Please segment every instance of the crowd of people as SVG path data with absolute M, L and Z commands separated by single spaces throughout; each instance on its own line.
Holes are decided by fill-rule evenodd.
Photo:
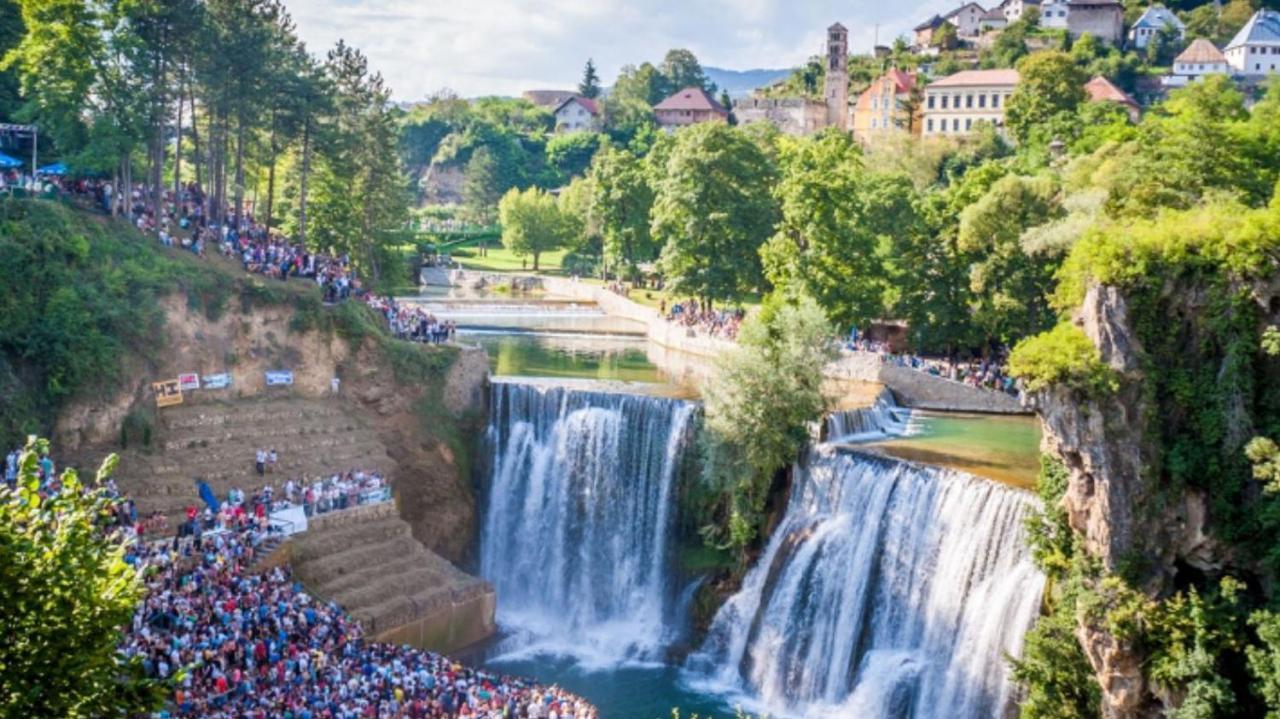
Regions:
M 126 549 L 125 560 L 137 569 L 146 591 L 122 637 L 120 653 L 139 662 L 146 677 L 172 682 L 165 706 L 152 719 L 195 717 L 210 719 L 506 719 L 595 719 L 596 711 L 588 702 L 559 688 L 464 666 L 442 655 L 405 646 L 365 641 L 360 625 L 334 603 L 313 599 L 282 565 L 258 573 L 251 570 L 264 540 L 274 531 L 259 511 L 243 511 L 247 505 L 268 506 L 272 494 L 269 486 L 248 501 L 240 490 L 232 490 L 211 523 L 193 518 L 188 531 L 158 538 L 134 529 L 137 512 L 128 500 L 119 501 L 106 531 L 118 537 Z M 285 484 L 285 495 L 300 499 L 317 490 L 318 504 L 384 485 L 378 472 L 354 470 L 311 484 Z M 43 454 L 37 462 L 42 491 L 59 492 L 52 459 Z M 11 485 L 18 481 L 21 449 L 5 454 L 5 480 Z M 113 480 L 105 486 L 110 497 L 121 497 Z
M 1021 391 L 1021 384 L 1017 379 L 1007 374 L 1002 364 L 992 359 L 982 358 L 960 361 L 924 357 L 913 353 L 895 352 L 887 342 L 859 336 L 855 332 L 843 345 L 845 349 L 878 354 L 883 362 L 959 382 L 973 387 L 1002 392 L 1017 396 Z
M 394 298 L 390 298 L 368 295 L 365 299 L 367 304 L 381 314 L 387 321 L 391 332 L 394 336 L 405 340 L 435 344 L 452 341 L 456 337 L 457 325 L 453 320 L 442 320 L 418 305 L 396 301 Z
M 746 315 L 742 309 L 726 310 L 715 310 L 701 305 L 696 298 L 673 304 L 668 312 L 664 301 L 660 310 L 668 321 L 709 336 L 732 340 L 736 339 L 741 323 Z

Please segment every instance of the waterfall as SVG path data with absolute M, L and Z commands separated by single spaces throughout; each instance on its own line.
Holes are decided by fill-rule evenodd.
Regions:
M 868 441 L 910 434 L 910 426 L 911 414 L 910 409 L 899 406 L 889 390 L 885 388 L 877 398 L 872 406 L 832 412 L 826 417 L 823 436 L 829 442 L 853 442 Z
M 614 663 L 624 660 L 658 660 L 680 622 L 673 616 L 679 588 L 671 586 L 669 540 L 675 515 L 675 484 L 683 452 L 691 440 L 696 406 L 690 402 L 656 397 L 497 381 L 492 384 L 488 441 L 492 450 L 480 551 L 482 575 L 496 586 L 499 622 L 524 652 L 571 655 L 586 663 Z
M 799 468 L 785 517 L 740 590 L 721 608 L 701 649 L 690 658 L 688 667 L 710 684 L 748 694 L 772 715 L 909 718 L 1002 716 L 1010 709 L 1013 694 L 1004 654 L 1019 655 L 1023 636 L 1037 616 L 1044 579 L 1031 562 L 1022 522 L 1035 503 L 1030 494 L 963 474 L 820 444 Z

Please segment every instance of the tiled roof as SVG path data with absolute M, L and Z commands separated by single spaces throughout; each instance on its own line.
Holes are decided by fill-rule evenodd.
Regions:
M 654 110 L 679 111 L 712 111 L 720 113 L 727 112 L 721 105 L 707 94 L 701 87 L 688 87 L 674 94 L 655 106 Z
M 558 113 L 562 109 L 566 106 L 575 102 L 580 105 L 592 115 L 597 115 L 599 111 L 596 103 L 594 100 L 577 95 L 572 95 L 555 107 L 554 112 Z
M 1163 5 L 1157 4 L 1147 8 L 1133 24 L 1134 27 L 1149 27 L 1158 29 L 1168 26 L 1172 26 L 1179 29 L 1184 29 L 1185 25 L 1175 14 Z
M 1280 45 L 1280 12 L 1264 9 L 1257 11 L 1225 47 L 1229 49 L 1246 44 Z
M 949 19 L 958 15 L 971 7 L 973 7 L 977 9 L 979 13 L 985 13 L 985 10 L 981 6 L 974 2 L 967 2 L 969 3 L 964 3 L 944 16 L 945 19 Z
M 557 90 L 530 90 L 522 93 L 522 97 L 527 100 L 540 107 L 547 107 L 553 109 L 557 108 L 561 105 L 569 98 L 575 95 L 573 91 Z
M 932 29 L 936 29 L 946 22 L 941 16 L 935 14 L 934 16 L 912 29 L 915 31 L 920 31 Z
M 1137 106 L 1136 101 L 1126 93 L 1102 76 L 1096 76 L 1083 86 L 1092 101 L 1109 101 L 1127 105 Z
M 1174 64 L 1225 64 L 1227 60 L 1221 51 L 1209 41 L 1201 37 L 1192 42 L 1189 47 L 1174 59 Z
M 999 6 L 992 8 L 982 15 L 981 20 L 1006 20 L 1004 13 Z
M 930 84 L 929 88 L 997 85 L 1016 85 L 1019 79 L 1018 71 L 1011 69 L 997 69 L 995 70 L 972 70 L 962 71 L 940 79 Z
M 910 92 L 916 86 L 916 75 L 913 73 L 908 73 L 896 68 L 892 68 L 885 74 L 892 79 L 895 85 L 895 93 L 902 94 Z

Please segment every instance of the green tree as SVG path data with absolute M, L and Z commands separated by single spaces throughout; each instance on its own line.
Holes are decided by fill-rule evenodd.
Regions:
M 945 22 L 932 33 L 930 43 L 932 46 L 945 51 L 950 51 L 955 49 L 958 45 L 958 38 L 956 26 L 949 22 Z
M 590 99 L 595 99 L 601 94 L 600 80 L 595 66 L 593 60 L 589 58 L 584 68 L 582 81 L 579 84 L 578 91 L 581 96 Z
M 21 42 L 26 33 L 18 0 L 0 0 L 0 67 L 4 66 L 3 58 Z M 21 79 L 16 67 L 6 69 L 0 69 L 0 122 L 13 122 L 23 103 L 21 92 Z
M 587 170 L 602 143 L 603 135 L 588 131 L 582 131 L 557 135 L 546 144 L 546 155 L 548 164 L 557 171 L 564 180 L 580 176 Z
M 473 222 L 484 225 L 492 224 L 496 205 L 501 196 L 502 190 L 495 162 L 488 148 L 482 147 L 473 153 L 465 168 L 462 194 L 467 212 Z
M 666 53 L 660 67 L 660 73 L 664 80 L 664 96 L 691 87 L 701 88 L 710 94 L 714 94 L 717 88 L 707 77 L 702 67 L 696 57 L 691 51 L 684 49 L 672 49 Z
M 746 318 L 739 333 L 737 349 L 720 357 L 710 378 L 703 385 L 705 420 L 700 439 L 703 460 L 696 502 L 703 536 L 709 544 L 745 551 L 764 529 L 765 508 L 775 476 L 792 464 L 808 439 L 808 425 L 820 417 L 828 402 L 823 393 L 823 368 L 833 354 L 832 331 L 821 309 L 811 299 L 774 293 L 767 297 L 759 312 Z
M 761 286 L 760 247 L 771 233 L 777 218 L 777 207 L 770 191 L 776 172 L 766 155 L 739 130 L 719 123 L 703 123 L 678 133 L 665 166 L 665 175 L 657 185 L 650 227 L 654 238 L 662 247 L 660 264 L 673 292 L 695 295 L 708 305 L 718 300 L 736 299 Z
M 653 107 L 668 95 L 666 80 L 654 65 L 648 63 L 638 66 L 624 65 L 604 104 L 606 126 L 621 144 L 626 144 L 642 127 L 653 124 Z
M 573 223 L 567 220 L 561 212 L 554 197 L 539 188 L 530 188 L 522 192 L 512 188 L 498 203 L 503 245 L 518 255 L 531 255 L 533 259 L 533 270 L 538 272 L 540 255 L 564 246 L 570 242 L 575 228 Z
M 590 171 L 592 192 L 591 205 L 592 213 L 599 223 L 605 260 L 611 266 L 619 269 L 619 274 L 635 277 L 640 263 L 656 259 L 657 249 L 650 232 L 650 214 L 654 199 L 654 192 L 642 162 L 629 152 L 607 147 L 596 156 Z
M 1052 178 L 1009 175 L 995 182 L 981 198 L 961 212 L 958 238 L 960 249 L 977 257 L 971 269 L 971 288 L 975 296 L 974 321 L 982 329 L 987 340 L 1009 344 L 1050 327 L 1056 318 L 1049 305 L 1054 273 L 1061 261 L 1061 252 L 1030 253 L 1023 248 L 1022 237 L 1026 230 L 1055 218 L 1060 214 L 1059 186 Z
M 122 627 L 128 624 L 144 590 L 133 567 L 124 561 L 124 546 L 118 535 L 109 535 L 106 523 L 117 501 L 109 498 L 102 484 L 115 468 L 116 456 L 108 457 L 87 487 L 71 469 L 60 475 L 61 492 L 41 499 L 38 460 L 49 451 L 49 442 L 32 437 L 21 454 L 16 489 L 0 484 L 0 618 L 6 630 L 0 636 L 0 665 L 3 675 L 0 694 L 0 715 L 12 717 L 62 717 L 133 716 L 157 709 L 162 698 L 157 683 L 143 679 L 139 660 L 126 660 L 118 653 Z
M 842 328 L 885 317 L 885 297 L 889 284 L 886 256 L 889 242 L 896 234 L 914 232 L 918 221 L 913 202 L 915 192 L 908 178 L 871 173 L 865 166 L 859 148 L 846 133 L 826 132 L 811 139 L 789 142 L 783 147 L 781 179 L 775 191 L 781 205 L 781 223 L 763 253 L 767 278 L 777 287 L 795 282 L 825 310 L 829 319 Z
M 1083 86 L 1088 79 L 1069 54 L 1058 51 L 1047 51 L 1026 57 L 1018 62 L 1019 81 L 1005 108 L 1005 124 L 1020 143 L 1028 141 L 1036 127 L 1060 116 L 1073 116 L 1077 107 L 1084 102 L 1087 96 Z

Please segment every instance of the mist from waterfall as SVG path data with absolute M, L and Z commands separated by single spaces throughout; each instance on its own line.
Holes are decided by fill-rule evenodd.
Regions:
M 739 591 L 718 611 L 707 639 L 686 665 L 699 684 L 749 696 L 773 717 L 975 718 L 1003 716 L 1014 698 L 1005 655 L 1019 655 L 1024 635 L 1038 614 L 1044 581 L 1025 544 L 1024 520 L 1036 501 L 1027 493 L 960 473 L 820 444 L 797 471 L 785 517 Z
M 513 382 L 493 382 L 487 440 L 491 448 L 480 551 L 481 574 L 496 586 L 499 624 L 513 636 L 500 649 L 507 655 L 555 654 L 573 657 L 584 664 L 605 666 L 624 661 L 659 661 L 682 623 L 677 606 L 681 587 L 673 586 L 670 543 L 676 512 L 676 485 L 684 451 L 692 440 L 696 405 L 682 400 Z

